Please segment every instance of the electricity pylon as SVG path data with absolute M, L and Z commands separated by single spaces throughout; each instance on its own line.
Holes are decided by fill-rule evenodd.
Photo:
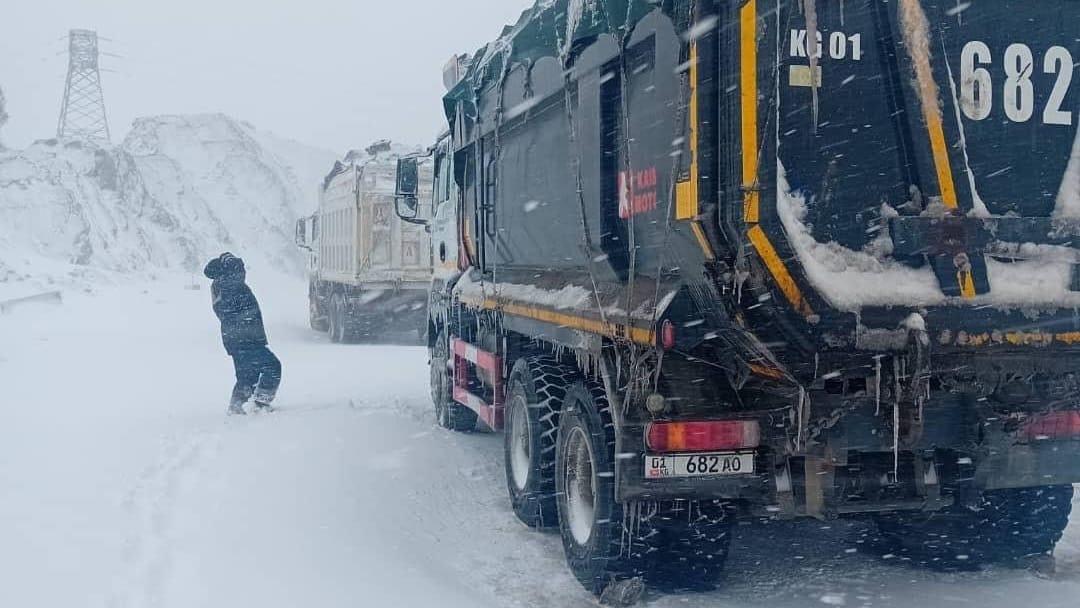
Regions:
M 69 35 L 69 63 L 65 90 L 57 130 L 57 137 L 62 139 L 67 138 L 108 141 L 110 137 L 100 77 L 98 39 L 97 32 L 88 30 L 70 30 Z

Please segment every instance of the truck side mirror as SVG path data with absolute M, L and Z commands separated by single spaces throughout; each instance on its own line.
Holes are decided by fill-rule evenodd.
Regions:
M 306 218 L 302 218 L 297 221 L 295 233 L 295 242 L 298 247 L 304 249 L 309 249 L 308 241 L 306 233 Z
M 315 235 L 314 216 L 298 219 L 296 226 L 295 241 L 297 246 L 302 249 L 309 251 L 313 251 L 312 245 L 314 244 Z M 311 227 L 310 234 L 308 228 L 310 223 Z
M 395 211 L 400 218 L 411 223 L 427 223 L 416 219 L 419 211 L 418 198 L 418 159 L 414 157 L 398 158 L 397 164 L 395 198 Z

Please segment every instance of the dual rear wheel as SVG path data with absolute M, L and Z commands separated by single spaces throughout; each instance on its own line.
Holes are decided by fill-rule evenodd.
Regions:
M 336 292 L 331 296 L 328 307 L 326 325 L 331 341 L 335 343 L 354 343 L 368 340 L 380 336 L 381 330 L 376 324 L 378 320 L 371 314 L 362 314 L 351 308 L 344 295 Z
M 511 505 L 520 520 L 533 527 L 558 526 L 569 567 L 582 585 L 600 595 L 612 582 L 641 577 L 657 588 L 668 590 L 711 589 L 720 573 L 727 555 L 734 515 L 729 505 L 718 501 L 648 501 L 623 504 L 615 499 L 615 428 L 603 386 L 582 376 L 578 370 L 548 357 L 525 357 L 514 364 L 507 391 L 505 447 L 506 476 Z
M 349 304 L 344 294 L 339 292 L 331 295 L 328 302 L 325 318 L 317 317 L 317 312 L 313 304 L 311 315 L 311 324 L 314 329 L 327 331 L 332 343 L 353 343 L 372 339 L 380 336 L 385 327 L 378 326 L 381 320 L 373 313 L 366 313 L 357 310 Z
M 312 330 L 320 332 L 328 332 L 329 328 L 329 320 L 327 316 L 323 315 L 313 288 L 309 296 L 309 324 Z
M 1068 523 L 1073 497 L 1073 486 L 1062 485 L 988 491 L 973 505 L 954 505 L 937 512 L 903 512 L 882 514 L 876 517 L 877 526 L 890 550 L 925 566 L 944 569 L 968 569 L 984 564 L 1024 565 L 1025 561 L 1049 555 L 1061 537 Z
M 558 523 L 555 472 L 556 465 L 555 454 L 560 410 L 568 388 L 579 376 L 576 368 L 563 364 L 551 357 L 535 356 L 519 359 L 511 370 L 507 391 L 505 418 L 504 449 L 507 486 L 511 504 L 518 518 L 530 527 L 553 527 Z
M 327 324 L 329 337 L 333 343 L 347 343 L 351 338 L 351 333 L 349 329 L 349 322 L 347 304 L 342 294 L 338 293 L 334 293 L 329 300 L 329 309 L 327 312 Z

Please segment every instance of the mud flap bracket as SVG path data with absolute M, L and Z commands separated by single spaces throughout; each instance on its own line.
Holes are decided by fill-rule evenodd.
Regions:
M 1073 290 L 1080 288 L 1080 282 L 1075 264 L 1080 262 L 1080 254 L 1075 250 L 1080 249 L 1080 220 L 1040 217 L 1016 217 L 982 218 L 954 216 L 936 217 L 893 217 L 888 224 L 897 258 L 929 258 L 944 295 L 956 297 L 971 297 L 988 293 L 991 288 L 988 277 L 985 256 L 989 255 L 1005 258 L 1026 259 L 1021 244 L 1033 244 L 1060 248 L 1074 257 Z
M 950 501 L 943 501 L 941 495 L 941 488 L 935 460 L 931 457 L 925 457 L 921 455 L 916 455 L 915 459 L 916 473 L 915 478 L 916 490 L 924 499 L 925 503 L 924 508 L 928 510 L 939 510 L 948 505 Z
M 787 459 L 776 468 L 775 479 L 777 500 L 779 504 L 779 517 L 786 519 L 793 519 L 796 515 L 796 507 L 790 469 Z

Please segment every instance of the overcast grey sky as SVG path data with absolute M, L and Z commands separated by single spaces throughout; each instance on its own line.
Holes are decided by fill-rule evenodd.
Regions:
M 94 29 L 115 42 L 103 43 L 103 50 L 124 56 L 103 58 L 103 66 L 116 72 L 103 73 L 107 109 L 114 141 L 122 140 L 135 116 L 171 113 L 224 112 L 280 135 L 340 152 L 386 136 L 411 144 L 430 144 L 440 128 L 441 67 L 454 52 L 472 52 L 498 35 L 504 25 L 514 21 L 533 0 L 12 0 L 0 13 L 0 86 L 7 96 L 10 121 L 0 135 L 8 146 L 21 147 L 36 139 L 54 137 L 66 72 L 65 35 L 72 28 Z

